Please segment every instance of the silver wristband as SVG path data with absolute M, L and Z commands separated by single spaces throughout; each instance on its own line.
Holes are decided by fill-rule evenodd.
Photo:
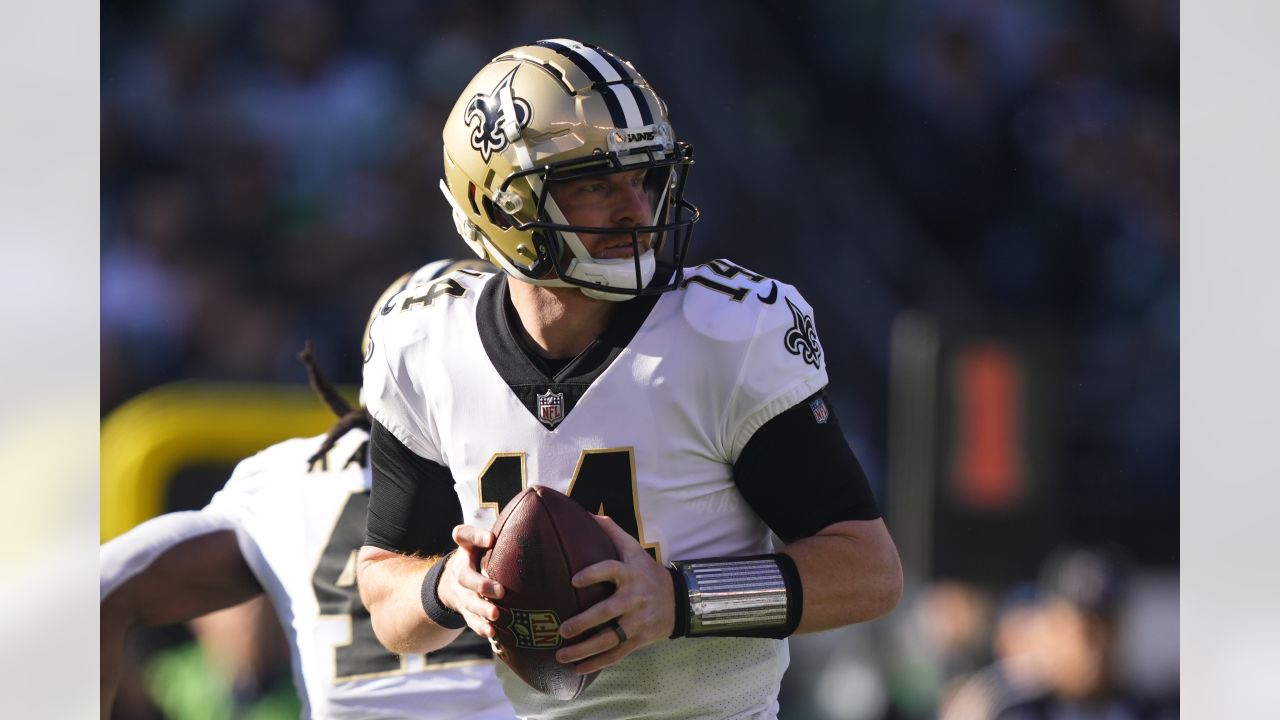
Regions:
M 740 558 L 722 558 L 682 561 L 672 563 L 682 582 L 687 600 L 687 623 L 682 634 L 692 637 L 710 636 L 784 637 L 793 632 L 799 621 L 798 595 L 798 575 L 790 558 L 784 555 L 766 555 Z

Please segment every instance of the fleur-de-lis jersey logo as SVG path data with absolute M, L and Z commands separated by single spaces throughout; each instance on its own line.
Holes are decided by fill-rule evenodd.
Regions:
M 793 327 L 789 328 L 784 337 L 784 343 L 786 348 L 791 354 L 799 356 L 807 363 L 812 365 L 816 368 L 821 368 L 822 349 L 819 343 L 814 323 L 811 317 L 803 313 L 800 309 L 784 296 L 785 301 L 793 316 Z
M 509 144 L 509 138 L 504 128 L 513 121 L 517 130 L 528 125 L 531 118 L 531 107 L 527 101 L 514 95 L 512 87 L 518 66 L 506 75 L 490 93 L 477 93 L 468 104 L 464 117 L 465 124 L 472 129 L 470 141 L 472 148 L 480 152 L 485 163 L 488 163 L 493 153 L 502 151 Z M 507 116 L 508 111 L 514 115 L 514 121 Z

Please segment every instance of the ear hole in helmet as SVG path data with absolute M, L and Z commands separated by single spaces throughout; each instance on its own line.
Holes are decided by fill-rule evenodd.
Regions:
M 491 200 L 486 197 L 481 200 L 485 216 L 496 226 L 504 230 L 509 229 L 514 223 L 510 215 L 495 206 Z
M 468 199 L 470 202 L 473 212 L 478 215 L 481 213 L 476 201 L 477 186 L 473 183 L 469 183 L 468 194 Z

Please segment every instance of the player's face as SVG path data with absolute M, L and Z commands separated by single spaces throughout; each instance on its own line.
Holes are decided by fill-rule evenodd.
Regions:
M 551 195 L 570 224 L 589 227 L 630 228 L 652 224 L 652 202 L 645 185 L 646 170 L 631 170 L 566 182 L 551 186 Z M 579 233 L 578 237 L 592 257 L 599 259 L 629 258 L 633 256 L 632 235 L 628 233 L 608 234 Z M 639 252 L 644 253 L 649 247 L 652 238 L 648 233 L 639 235 Z

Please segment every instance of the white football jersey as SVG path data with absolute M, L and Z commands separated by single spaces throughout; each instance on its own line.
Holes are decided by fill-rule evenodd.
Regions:
M 364 542 L 370 478 L 367 462 L 368 433 L 352 429 L 313 467 L 307 459 L 319 449 L 325 437 L 283 441 L 240 463 L 225 486 L 202 512 L 227 521 L 236 531 L 243 556 L 269 596 L 290 642 L 294 680 L 303 701 L 303 718 L 511 718 L 515 716 L 497 681 L 487 642 L 468 632 L 450 647 L 429 655 L 401 656 L 389 652 L 378 643 L 356 587 L 356 556 Z
M 618 305 L 619 316 L 653 307 L 632 335 L 604 336 L 550 381 L 516 346 L 503 305 L 505 277 L 463 272 L 403 292 L 387 302 L 372 329 L 376 349 L 367 360 L 363 395 L 373 416 L 411 450 L 450 469 L 467 523 L 489 528 L 502 505 L 523 487 L 534 483 L 565 492 L 591 510 L 609 515 L 661 561 L 773 552 L 769 529 L 747 504 L 734 483 L 732 465 L 753 433 L 769 420 L 827 385 L 827 375 L 810 308 L 793 287 L 765 278 L 724 260 L 687 270 L 681 287 L 654 300 L 637 299 Z M 519 715 L 536 717 L 773 717 L 777 711 L 776 696 L 788 659 L 785 639 L 699 638 L 657 642 L 607 669 L 575 700 L 561 703 L 535 692 L 499 662 L 499 676 Z

